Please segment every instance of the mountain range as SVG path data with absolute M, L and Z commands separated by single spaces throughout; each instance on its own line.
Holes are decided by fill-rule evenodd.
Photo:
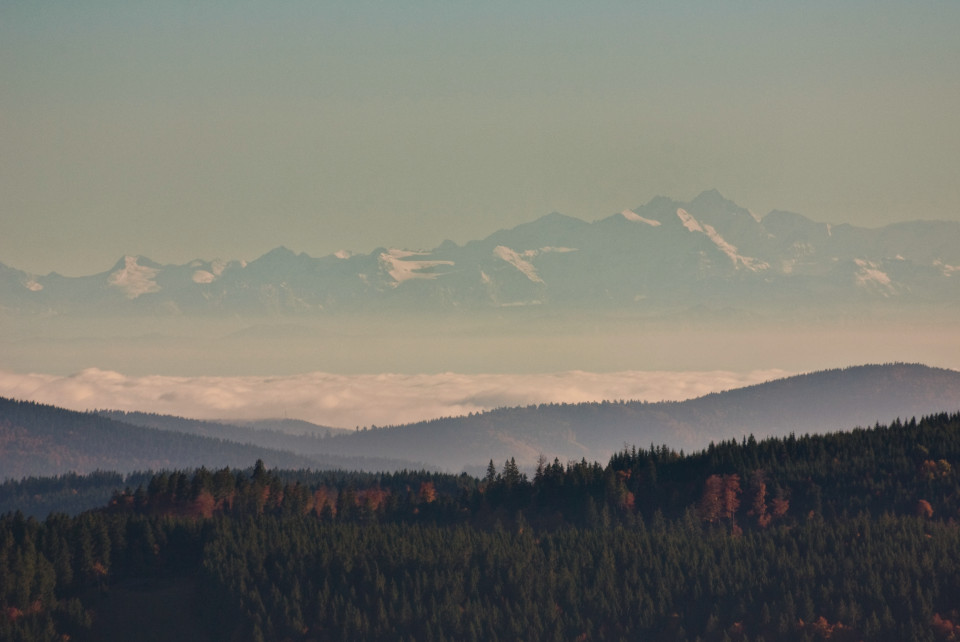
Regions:
M 710 190 L 686 204 L 659 196 L 643 206 L 589 222 L 556 213 L 460 246 L 448 240 L 430 251 L 380 247 L 365 255 L 342 251 L 319 259 L 279 247 L 252 261 L 196 260 L 184 265 L 161 265 L 141 256 L 124 256 L 108 271 L 88 276 L 34 275 L 0 264 L 0 312 L 15 315 L 85 315 L 262 316 L 387 312 L 470 312 L 532 306 L 552 310 L 622 310 L 659 314 L 700 306 L 793 313 L 798 309 L 848 308 L 856 304 L 908 305 L 960 303 L 960 222 L 909 221 L 874 229 L 817 222 L 798 214 L 774 210 L 761 218 Z
M 541 455 L 549 459 L 602 461 L 625 446 L 663 445 L 691 452 L 723 440 L 831 432 L 960 409 L 960 372 L 912 364 L 885 364 L 815 372 L 680 402 L 651 403 L 626 401 L 517 407 L 398 426 L 360 429 L 324 437 L 262 430 L 139 413 L 80 413 L 38 404 L 0 399 L 0 473 L 5 477 L 113 470 L 127 472 L 152 468 L 245 467 L 260 457 L 270 466 L 350 469 L 376 471 L 425 467 L 481 474 L 486 463 L 514 458 L 520 465 L 533 466 Z

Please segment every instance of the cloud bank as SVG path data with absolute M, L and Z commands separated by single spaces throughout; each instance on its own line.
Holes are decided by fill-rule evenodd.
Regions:
M 572 371 L 548 374 L 395 374 L 343 375 L 317 372 L 281 377 L 250 376 L 226 377 L 129 376 L 112 371 L 90 368 L 69 376 L 0 372 L 0 396 L 56 405 L 74 410 L 109 409 L 162 413 L 200 419 L 248 419 L 290 417 L 334 427 L 383 426 L 507 407 L 533 404 L 614 400 L 681 400 L 761 382 L 794 374 L 781 370 L 756 370 L 742 373 L 727 371 L 626 371 L 607 373 Z

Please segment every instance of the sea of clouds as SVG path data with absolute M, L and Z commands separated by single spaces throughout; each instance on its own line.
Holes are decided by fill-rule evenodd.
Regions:
M 129 376 L 113 371 L 90 368 L 68 376 L 14 373 L 0 370 L 0 396 L 55 405 L 74 410 L 106 409 L 160 413 L 199 419 L 233 419 L 296 418 L 332 427 L 385 426 L 506 407 L 534 404 L 612 400 L 682 400 L 771 380 L 794 374 L 782 370 L 726 371 L 627 371 L 604 373 L 573 371 L 545 374 L 383 374 L 345 375 L 317 372 L 286 376 L 237 376 L 233 377 Z

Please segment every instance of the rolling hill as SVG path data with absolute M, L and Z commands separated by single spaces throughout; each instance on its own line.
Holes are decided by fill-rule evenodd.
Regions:
M 679 402 L 606 401 L 597 403 L 551 404 L 499 409 L 482 413 L 344 433 L 321 438 L 140 413 L 113 413 L 110 417 L 92 413 L 79 413 L 37 404 L 0 399 L 0 467 L 5 477 L 111 470 L 122 472 L 150 469 L 229 466 L 244 467 L 259 458 L 271 466 L 381 471 L 426 467 L 480 474 L 489 460 L 500 463 L 510 458 L 525 466 L 533 466 L 541 455 L 549 459 L 602 461 L 626 445 L 663 445 L 690 452 L 723 440 L 839 431 L 960 408 L 960 372 L 912 364 L 885 364 L 815 372 Z
M 815 372 L 680 402 L 644 403 L 635 401 L 544 405 L 501 409 L 464 417 L 445 418 L 399 426 L 362 431 L 325 440 L 326 453 L 342 455 L 375 454 L 400 458 L 417 457 L 452 471 L 464 467 L 479 474 L 490 458 L 499 463 L 511 457 L 531 466 L 541 454 L 549 458 L 603 460 L 625 445 L 664 445 L 688 451 L 705 448 L 712 441 L 741 438 L 751 434 L 758 437 L 830 432 L 960 408 L 960 372 L 912 364 L 885 364 Z
M 200 466 L 245 468 L 258 459 L 273 467 L 328 469 L 385 470 L 423 466 L 407 462 L 399 462 L 381 458 L 298 453 L 220 438 L 140 426 L 92 413 L 82 413 L 31 402 L 16 401 L 0 397 L 0 479 L 57 475 L 69 472 L 85 473 L 100 470 L 124 472 L 169 469 L 192 469 Z

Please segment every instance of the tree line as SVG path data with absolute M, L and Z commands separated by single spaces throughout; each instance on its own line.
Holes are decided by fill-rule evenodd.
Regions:
M 960 528 L 960 483 L 955 468 L 960 457 L 960 414 L 941 415 L 829 435 L 726 441 L 689 455 L 658 446 L 625 448 L 606 463 L 542 461 L 528 477 L 511 458 L 499 465 L 491 461 L 483 478 L 413 471 L 380 474 L 267 469 L 259 460 L 253 468 L 161 472 L 134 488 L 117 489 L 106 507 L 71 517 L 57 514 L 41 521 L 13 512 L 0 517 L 0 640 L 92 640 L 99 619 L 112 617 L 97 600 L 130 578 L 188 577 L 195 583 L 210 640 L 494 640 L 498 639 L 841 640 L 950 640 L 960 635 Z

